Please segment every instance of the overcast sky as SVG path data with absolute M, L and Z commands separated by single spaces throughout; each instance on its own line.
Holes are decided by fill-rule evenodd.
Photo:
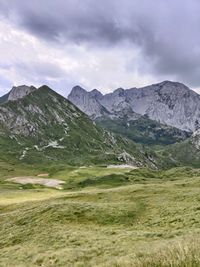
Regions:
M 6 92 L 14 85 L 25 84 L 39 86 L 45 83 L 64 95 L 68 94 L 72 87 L 78 84 L 87 89 L 97 88 L 104 93 L 119 87 L 127 88 L 138 87 L 166 80 L 180 81 L 197 91 L 200 87 L 200 0 L 194 0 L 69 0 L 0 0 L 0 95 Z

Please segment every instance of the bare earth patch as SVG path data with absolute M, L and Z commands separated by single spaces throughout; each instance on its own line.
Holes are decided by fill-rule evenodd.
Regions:
M 37 175 L 39 177 L 48 177 L 50 175 L 47 173 L 42 173 Z
M 123 164 L 119 165 L 108 165 L 107 168 L 112 168 L 110 169 L 114 168 L 123 169 L 123 168 L 132 169 L 138 169 L 138 167 L 130 165 L 125 164 L 121 165 Z
M 61 185 L 65 183 L 64 181 L 56 179 L 48 179 L 35 177 L 29 176 L 25 176 L 21 177 L 14 177 L 6 180 L 16 183 L 23 184 L 38 184 L 53 188 L 60 189 L 62 189 L 62 187 Z

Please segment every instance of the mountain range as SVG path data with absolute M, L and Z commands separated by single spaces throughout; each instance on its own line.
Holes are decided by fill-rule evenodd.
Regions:
M 113 92 L 108 94 L 102 95 L 99 91 L 95 89 L 89 92 L 78 86 L 74 87 L 68 97 L 69 100 L 77 106 L 84 112 L 94 119 L 104 117 L 106 116 L 112 119 L 126 116 L 128 120 L 135 120 L 142 116 L 147 115 L 152 120 L 189 132 L 193 132 L 199 128 L 200 122 L 200 96 L 183 84 L 177 82 L 166 81 L 141 88 L 134 88 L 128 89 L 118 88 Z
M 200 96 L 182 84 L 167 81 L 161 83 L 137 89 L 118 89 L 111 93 L 103 95 L 96 89 L 88 92 L 79 86 L 74 87 L 67 99 L 45 85 L 39 88 L 24 85 L 12 88 L 10 92 L 0 98 L 0 160 L 20 162 L 24 164 L 45 164 L 53 162 L 75 165 L 106 164 L 130 164 L 136 166 L 146 166 L 155 168 L 173 166 L 186 165 L 199 166 L 200 148 L 200 131 L 198 126 L 200 121 Z
M 101 126 L 118 134 L 121 134 L 136 142 L 151 145 L 166 145 L 178 142 L 183 141 L 192 135 L 192 133 L 199 128 L 200 120 L 200 96 L 186 86 L 180 83 L 168 81 L 166 81 L 141 88 L 122 89 L 122 88 L 117 89 L 112 93 L 103 95 L 96 89 L 88 92 L 79 86 L 74 87 L 67 98 Z
M 51 89 L 47 86 L 43 86 L 38 89 L 32 86 L 31 87 L 25 86 L 14 87 L 8 94 L 0 98 L 0 146 L 1 154 L 0 156 L 2 160 L 14 160 L 29 164 L 49 162 L 61 162 L 77 165 L 99 163 L 97 164 L 118 163 L 129 163 L 137 166 L 144 165 L 154 165 L 153 161 L 142 148 L 135 145 L 132 141 L 107 131 L 100 127 L 68 100 Z
M 160 83 L 140 88 L 125 89 L 121 88 L 115 90 L 111 93 L 103 95 L 99 91 L 95 89 L 89 92 L 78 86 L 74 87 L 67 98 L 72 102 L 101 126 L 111 131 L 124 136 L 136 142 L 148 145 L 155 145 L 160 147 L 151 148 L 162 158 L 165 166 L 176 165 L 191 165 L 196 167 L 200 166 L 200 113 L 200 96 L 195 92 L 183 84 L 177 82 L 165 81 Z

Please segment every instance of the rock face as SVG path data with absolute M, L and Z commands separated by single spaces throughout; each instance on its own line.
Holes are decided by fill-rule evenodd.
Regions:
M 122 111 L 124 116 L 126 113 L 128 117 L 131 120 L 135 119 L 138 115 L 146 115 L 151 119 L 161 123 L 175 127 L 188 132 L 193 132 L 200 127 L 200 96 L 183 84 L 176 82 L 165 81 L 160 83 L 140 88 L 124 89 L 120 88 L 109 94 L 103 95 L 96 90 L 95 91 L 88 92 L 81 88 L 81 94 L 74 87 L 68 98 L 69 100 L 90 116 L 94 118 L 98 118 L 107 115 L 111 117 L 119 117 Z
M 198 129 L 198 130 L 194 132 L 191 138 L 191 142 L 195 147 L 197 150 L 200 150 L 200 129 Z
M 31 93 L 35 91 L 36 90 L 38 89 L 32 86 L 29 86 L 23 85 L 21 86 L 17 86 L 17 87 L 15 86 L 12 88 L 10 92 L 5 95 L 1 97 L 0 98 L 0 104 L 4 103 L 8 101 L 15 101 L 22 98 Z
M 27 95 L 36 90 L 36 88 L 32 86 L 28 87 L 30 86 L 23 85 L 22 86 L 14 87 L 12 89 L 9 94 L 8 99 L 8 101 L 15 101 L 22 98 Z
M 96 90 L 94 90 L 90 92 L 88 92 L 79 86 L 75 86 L 72 91 L 69 97 L 69 100 L 82 110 L 82 111 L 88 115 L 93 118 L 99 117 L 105 113 L 110 113 L 99 103 L 98 99 L 102 97 L 101 93 Z

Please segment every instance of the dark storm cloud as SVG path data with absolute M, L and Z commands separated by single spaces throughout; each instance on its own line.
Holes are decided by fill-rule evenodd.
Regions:
M 95 0 L 37 0 L 32 1 L 22 0 L 0 0 L 0 11 L 1 15 L 13 22 L 16 26 L 22 27 L 31 33 L 49 42 L 60 44 L 72 43 L 88 45 L 95 48 L 103 49 L 117 45 L 124 49 L 123 42 L 128 42 L 133 45 L 140 48 L 144 59 L 148 59 L 149 71 L 155 75 L 172 75 L 181 81 L 186 82 L 192 86 L 200 86 L 200 37 L 199 33 L 200 23 L 200 1 L 196 0 L 108 0 L 103 0 L 99 1 Z
M 57 41 L 71 41 L 79 43 L 84 42 L 92 42 L 97 40 L 101 42 L 112 42 L 114 43 L 126 37 L 126 33 L 122 31 L 117 22 L 117 17 L 112 15 L 113 7 L 112 1 L 102 1 L 101 3 L 97 1 L 91 1 L 69 0 L 65 1 L 61 0 L 53 1 L 55 0 L 46 0 L 40 1 L 36 0 L 31 2 L 22 0 L 10 1 L 2 1 L 0 3 L 0 9 L 5 16 L 24 27 L 31 32 L 48 40 Z

